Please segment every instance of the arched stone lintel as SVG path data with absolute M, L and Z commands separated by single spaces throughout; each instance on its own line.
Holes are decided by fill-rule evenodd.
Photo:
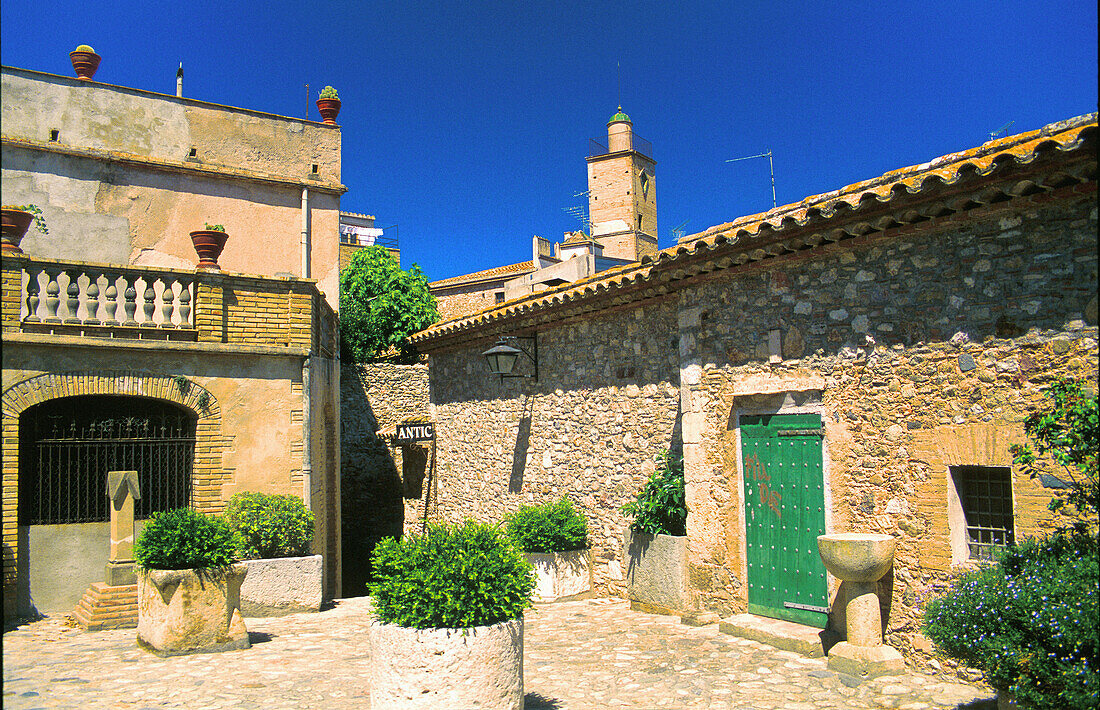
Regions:
M 170 401 L 195 413 L 200 421 L 220 419 L 220 410 L 217 399 L 206 388 L 183 376 L 156 375 L 131 371 L 112 371 L 108 372 L 86 372 L 48 373 L 27 378 L 9 387 L 0 398 L 0 404 L 4 418 L 17 419 L 29 407 L 57 398 L 90 395 L 116 395 L 146 397 Z

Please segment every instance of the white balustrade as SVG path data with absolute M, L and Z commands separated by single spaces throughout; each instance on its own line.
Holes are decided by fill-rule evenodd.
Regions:
M 191 329 L 195 278 L 188 274 L 159 272 L 152 269 L 116 268 L 88 264 L 38 263 L 32 261 L 26 264 L 23 276 L 22 322 L 66 326 L 116 326 L 170 329 Z

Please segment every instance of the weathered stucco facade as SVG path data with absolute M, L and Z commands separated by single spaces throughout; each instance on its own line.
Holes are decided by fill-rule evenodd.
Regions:
M 339 379 L 337 328 L 340 139 L 338 127 L 127 88 L 5 67 L 2 71 L 3 188 L 5 204 L 37 204 L 47 221 L 49 236 L 30 230 L 18 250 L 3 255 L 3 518 L 5 615 L 71 611 L 71 598 L 102 578 L 109 541 L 74 531 L 103 519 L 87 501 L 47 511 L 63 520 L 53 526 L 27 515 L 26 502 L 102 497 L 103 459 L 75 455 L 63 466 L 42 457 L 70 449 L 118 451 L 118 439 L 89 441 L 141 408 L 150 423 L 175 418 L 191 429 L 174 443 L 183 480 L 153 481 L 166 466 L 168 443 L 139 462 L 147 497 L 173 485 L 176 503 L 217 514 L 237 491 L 259 491 L 300 496 L 317 516 L 313 552 L 322 554 L 325 597 L 340 594 Z M 224 224 L 229 236 L 217 270 L 201 270 L 188 233 L 208 223 Z M 58 556 L 99 560 L 99 577 L 36 574 L 53 563 L 66 566 Z M 68 417 L 70 435 L 50 438 L 38 423 Z M 149 448 L 166 437 L 144 432 L 137 437 Z M 52 547 L 34 546 L 47 527 Z M 28 486 L 47 477 L 55 488 Z M 75 433 L 86 424 L 101 433 Z M 54 588 L 31 588 L 47 579 Z
M 51 229 L 48 237 L 32 229 L 24 240 L 24 250 L 39 257 L 76 260 L 92 258 L 113 263 L 190 269 L 197 261 L 188 234 L 207 223 L 224 225 L 231 239 L 220 262 L 225 270 L 254 274 L 282 274 L 317 279 L 333 308 L 338 308 L 338 239 L 340 184 L 340 129 L 335 126 L 140 90 L 9 67 L 2 68 L 3 179 L 5 204 L 37 204 Z M 308 258 L 303 257 L 303 229 L 308 233 Z
M 495 520 L 522 503 L 569 495 L 591 520 L 595 582 L 602 591 L 620 592 L 622 503 L 631 498 L 651 470 L 653 455 L 682 446 L 687 489 L 691 605 L 724 615 L 747 610 L 754 577 L 748 555 L 761 514 L 778 528 L 803 495 L 817 495 L 825 532 L 884 532 L 899 538 L 894 571 L 879 585 L 889 607 L 888 641 L 917 663 L 931 647 L 919 632 L 920 605 L 974 560 L 959 491 L 970 468 L 1005 473 L 1008 527 L 1016 539 L 1044 533 L 1056 524 L 1045 504 L 1057 493 L 1011 468 L 1010 445 L 1023 440 L 1023 419 L 1042 404 L 1042 389 L 1056 377 L 1074 377 L 1097 386 L 1096 119 L 1094 114 L 1002 140 L 708 230 L 637 264 L 503 305 L 477 316 L 439 324 L 413 338 L 430 355 L 432 404 L 439 442 L 437 516 Z M 791 413 L 815 423 L 785 433 L 820 452 L 816 492 L 767 490 L 768 473 L 748 451 L 745 429 Z M 538 380 L 498 380 L 489 375 L 480 354 L 501 334 L 538 337 Z M 842 630 L 843 589 L 830 577 L 825 595 L 831 627 Z M 816 552 L 815 533 L 791 522 L 801 549 Z M 762 573 L 782 576 L 786 560 Z

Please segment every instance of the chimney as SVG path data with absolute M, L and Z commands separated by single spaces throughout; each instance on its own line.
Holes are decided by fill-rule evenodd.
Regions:
M 176 78 L 176 97 L 183 97 L 183 75 L 182 62 L 180 62 L 179 67 L 177 71 Z

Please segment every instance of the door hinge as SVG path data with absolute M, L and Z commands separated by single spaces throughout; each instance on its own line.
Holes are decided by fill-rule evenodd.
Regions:
M 784 436 L 788 437 L 801 436 L 815 436 L 824 437 L 825 433 L 823 428 L 808 428 L 806 429 L 781 429 L 777 430 L 777 436 Z
M 824 606 L 819 606 L 789 602 L 784 602 L 784 608 L 796 609 L 817 612 L 825 614 L 829 614 L 829 608 Z

